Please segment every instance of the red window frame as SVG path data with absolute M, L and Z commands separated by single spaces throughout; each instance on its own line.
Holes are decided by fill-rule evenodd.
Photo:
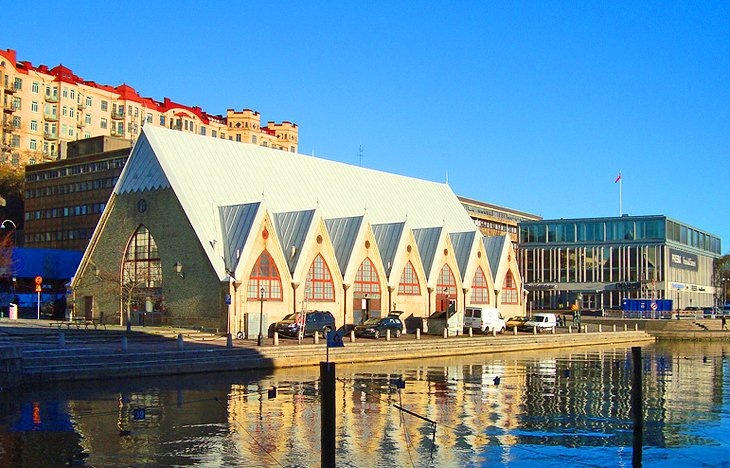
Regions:
M 365 258 L 361 264 L 356 273 L 354 284 L 354 294 L 362 294 L 379 295 L 381 291 L 380 288 L 380 283 L 379 276 L 372 261 L 368 258 Z
M 334 284 L 330 270 L 322 255 L 318 254 L 313 261 L 308 272 L 305 284 L 305 299 L 312 301 L 334 301 L 335 297 Z
M 456 298 L 457 291 L 456 290 L 456 285 L 455 278 L 451 269 L 448 264 L 444 264 L 439 274 L 436 289 L 437 294 L 446 294 L 452 297 Z
M 516 285 L 513 274 L 512 274 L 511 270 L 508 270 L 505 276 L 504 286 L 501 293 L 502 297 L 502 304 L 519 304 Z
M 472 285 L 472 291 L 471 302 L 477 304 L 489 304 L 489 289 L 485 274 L 482 268 L 478 267 L 475 273 L 474 278 Z
M 420 283 L 414 267 L 411 261 L 408 261 L 402 273 L 398 288 L 398 293 L 404 295 L 421 295 L 420 287 Z
M 249 278 L 247 295 L 249 300 L 257 300 L 261 298 L 260 289 L 264 287 L 264 293 L 263 298 L 266 300 L 282 301 L 282 288 L 281 281 L 277 266 L 272 257 L 265 249 L 259 256 L 252 269 Z

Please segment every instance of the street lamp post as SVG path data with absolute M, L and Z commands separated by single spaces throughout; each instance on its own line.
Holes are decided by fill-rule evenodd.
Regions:
M 264 287 L 261 287 L 260 292 L 260 309 L 259 330 L 257 346 L 262 346 L 263 344 L 263 336 L 262 332 L 263 318 L 263 306 L 265 290 Z

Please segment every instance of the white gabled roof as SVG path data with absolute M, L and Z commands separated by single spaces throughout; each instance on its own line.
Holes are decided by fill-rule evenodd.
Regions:
M 448 232 L 475 231 L 476 227 L 448 185 L 378 171 L 255 145 L 218 139 L 157 127 L 145 126 L 115 189 L 116 194 L 152 190 L 169 187 L 173 189 L 211 262 L 222 279 L 226 276 L 222 248 L 224 242 L 219 207 L 264 202 L 270 212 L 289 212 L 319 209 L 324 219 L 352 217 L 367 213 L 370 224 L 381 224 L 407 221 L 413 229 L 441 226 Z

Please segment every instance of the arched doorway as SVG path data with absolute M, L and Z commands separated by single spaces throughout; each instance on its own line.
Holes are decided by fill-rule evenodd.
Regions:
M 448 264 L 445 264 L 439 274 L 435 292 L 436 292 L 436 312 L 440 312 L 448 310 L 454 312 L 456 309 L 457 294 L 455 278 L 451 269 Z
M 120 320 L 120 324 L 146 325 L 144 324 L 157 325 L 163 323 L 164 299 L 162 293 L 162 274 L 161 263 L 156 243 L 146 226 L 140 225 L 130 239 L 123 258 L 122 271 L 120 286 L 122 308 Z
M 372 317 L 381 317 L 381 292 L 379 276 L 372 261 L 367 257 L 361 264 L 356 273 L 353 289 L 353 316 L 355 323 L 360 323 Z

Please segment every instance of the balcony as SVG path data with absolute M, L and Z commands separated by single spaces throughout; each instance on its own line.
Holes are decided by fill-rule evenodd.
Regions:
M 125 133 L 122 129 L 121 131 L 116 129 L 112 128 L 110 132 L 110 135 L 116 137 L 124 137 L 125 135 Z
M 51 121 L 53 122 L 58 121 L 58 115 L 59 114 L 55 113 L 44 112 L 44 119 L 47 121 Z
M 78 119 L 76 124 L 77 128 L 84 128 L 86 125 L 85 119 Z
M 6 94 L 13 94 L 18 90 L 15 85 L 14 83 L 6 83 L 4 86 L 4 87 Z
M 49 140 L 57 140 L 58 138 L 58 133 L 56 132 L 48 132 L 44 131 L 43 136 L 44 134 L 44 139 Z
M 116 120 L 120 120 L 124 119 L 125 113 L 124 114 L 124 109 L 119 109 L 121 110 L 112 110 L 111 113 L 111 118 Z
M 12 101 L 7 101 L 3 106 L 3 111 L 7 113 L 11 113 L 15 112 L 16 108 Z
M 2 123 L 2 129 L 6 132 L 10 133 L 14 132 L 16 127 L 13 125 L 12 121 L 8 120 Z
M 82 110 L 87 108 L 85 107 L 87 107 L 85 99 L 83 96 L 79 96 L 77 103 L 77 107 Z
M 49 103 L 58 103 L 59 101 L 59 96 L 57 95 L 53 96 L 55 95 L 46 94 L 45 97 L 45 101 Z

